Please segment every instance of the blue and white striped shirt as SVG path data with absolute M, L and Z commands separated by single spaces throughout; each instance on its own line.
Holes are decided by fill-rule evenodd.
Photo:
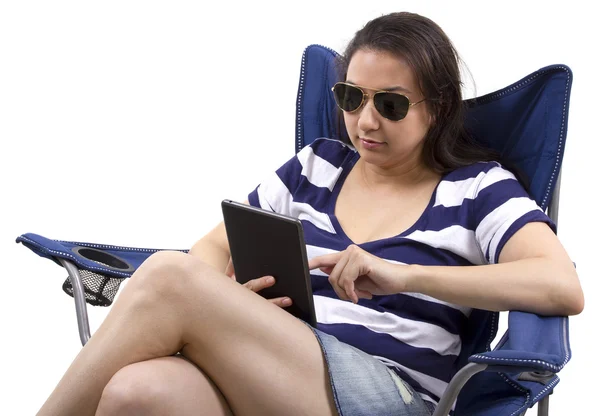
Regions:
M 415 224 L 397 236 L 358 244 L 365 251 L 392 263 L 442 266 L 496 264 L 500 253 L 509 238 L 528 222 L 541 221 L 553 226 L 551 221 L 528 195 L 513 174 L 494 162 L 481 162 L 457 169 L 443 176 L 435 190 L 427 207 Z M 394 370 L 426 400 L 436 403 L 457 370 L 456 363 L 462 344 L 462 340 L 471 309 L 439 300 L 419 293 L 403 293 L 385 296 L 374 296 L 372 300 L 361 299 L 358 304 L 340 300 L 333 290 L 326 275 L 319 270 L 312 270 L 311 277 L 318 328 L 331 335 L 372 355 Z M 248 196 L 251 205 L 300 219 L 304 229 L 308 258 L 345 250 L 352 242 L 344 232 L 334 214 L 337 197 L 348 174 L 360 157 L 357 151 L 337 140 L 319 139 L 307 146 L 264 181 Z

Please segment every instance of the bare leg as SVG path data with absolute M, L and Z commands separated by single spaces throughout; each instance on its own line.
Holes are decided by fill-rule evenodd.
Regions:
M 117 372 L 112 378 L 104 390 L 95 416 L 116 416 L 121 415 L 134 416 L 138 415 L 149 416 L 167 415 L 190 416 L 208 415 L 223 416 L 232 416 L 231 410 L 221 393 L 208 377 L 192 363 L 180 356 L 159 358 L 129 365 Z
M 291 315 L 226 277 L 192 256 L 177 252 L 159 252 L 149 258 L 133 276 L 102 325 L 79 354 L 41 410 L 41 415 L 91 415 L 95 412 L 104 387 L 118 370 L 130 364 L 154 358 L 169 356 L 180 351 L 206 373 L 222 393 L 235 415 L 267 415 L 274 414 L 321 415 L 336 414 L 325 362 L 317 340 L 311 330 Z

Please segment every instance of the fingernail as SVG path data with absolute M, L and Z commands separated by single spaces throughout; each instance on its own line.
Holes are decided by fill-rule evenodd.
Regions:
M 285 306 L 288 306 L 292 304 L 291 299 L 287 298 L 286 298 L 282 300 L 282 304 Z
M 269 276 L 268 278 L 267 276 L 266 283 L 270 284 L 274 282 L 276 280 L 271 276 Z

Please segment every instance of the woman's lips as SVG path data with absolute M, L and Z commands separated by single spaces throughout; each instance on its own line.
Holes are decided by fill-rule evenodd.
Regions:
M 366 139 L 360 138 L 361 143 L 364 148 L 367 149 L 375 149 L 380 147 L 384 145 L 386 143 L 382 142 L 377 142 Z

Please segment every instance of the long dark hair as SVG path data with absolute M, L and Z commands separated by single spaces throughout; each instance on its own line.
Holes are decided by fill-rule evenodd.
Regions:
M 356 33 L 337 63 L 341 79 L 346 79 L 348 66 L 351 59 L 358 50 L 368 50 L 378 52 L 386 52 L 404 59 L 412 69 L 422 93 L 427 98 L 426 105 L 435 119 L 425 138 L 423 152 L 424 163 L 438 173 L 446 173 L 460 167 L 481 161 L 500 161 L 500 154 L 478 144 L 467 132 L 464 125 L 465 106 L 462 97 L 459 65 L 460 59 L 451 41 L 439 26 L 428 18 L 412 13 L 400 12 L 382 16 L 370 21 Z

